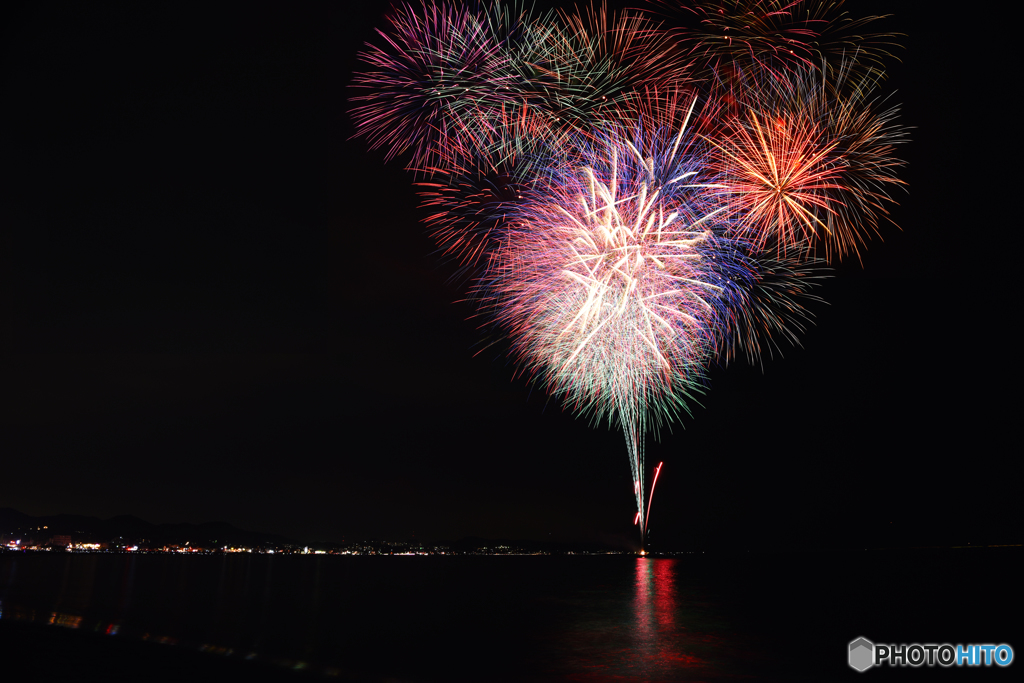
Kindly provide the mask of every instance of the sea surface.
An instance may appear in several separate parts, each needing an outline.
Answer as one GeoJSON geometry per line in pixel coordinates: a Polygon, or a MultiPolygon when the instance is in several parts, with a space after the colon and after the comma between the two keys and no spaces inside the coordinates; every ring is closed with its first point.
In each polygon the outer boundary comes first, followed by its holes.
{"type": "Polygon", "coordinates": [[[189,673],[244,671],[289,678],[367,681],[574,681],[579,683],[772,680],[851,680],[859,676],[929,679],[979,674],[1008,681],[1005,670],[875,669],[859,675],[846,664],[846,645],[859,636],[881,643],[1009,643],[1024,657],[1020,636],[1022,548],[977,549],[705,555],[658,558],[627,556],[344,556],[64,554],[0,553],[0,659],[41,659],[39,673],[93,675],[84,669],[123,666],[160,668],[173,653],[191,653],[177,664],[189,673]]]}

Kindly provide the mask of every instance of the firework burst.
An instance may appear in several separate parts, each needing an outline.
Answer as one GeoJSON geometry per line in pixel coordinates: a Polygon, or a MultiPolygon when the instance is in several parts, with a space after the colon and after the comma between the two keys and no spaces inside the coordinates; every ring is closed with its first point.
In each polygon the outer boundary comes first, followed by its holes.
{"type": "Polygon", "coordinates": [[[778,73],[748,86],[747,107],[724,123],[722,135],[710,142],[716,151],[715,161],[738,211],[743,215],[743,237],[759,249],[774,247],[780,256],[795,250],[821,248],[827,260],[841,259],[850,252],[858,256],[872,234],[878,234],[878,217],[888,215],[889,188],[903,184],[895,175],[903,162],[893,156],[894,146],[905,140],[905,130],[895,122],[899,108],[893,107],[880,111],[879,102],[869,99],[875,83],[871,77],[851,77],[846,65],[835,70],[826,65],[821,69],[800,69],[784,74],[778,73]]]}
{"type": "Polygon", "coordinates": [[[530,36],[517,60],[522,79],[520,92],[522,103],[517,129],[518,134],[542,138],[559,137],[567,134],[587,134],[620,120],[626,101],[637,89],[685,80],[685,69],[671,56],[676,53],[666,33],[644,15],[634,12],[613,13],[603,5],[581,13],[559,12],[557,21],[532,21],[530,36]]]}
{"type": "Polygon", "coordinates": [[[352,110],[357,130],[368,138],[371,148],[384,147],[389,159],[407,151],[411,152],[413,167],[432,166],[463,148],[490,126],[501,109],[517,101],[509,88],[515,81],[510,59],[488,16],[446,4],[428,4],[420,13],[409,6],[399,6],[389,18],[392,28],[390,32],[378,31],[384,46],[371,45],[359,56],[369,69],[355,76],[351,86],[364,93],[351,98],[358,103],[352,110]]]}
{"type": "Polygon", "coordinates": [[[617,130],[601,137],[581,154],[587,164],[558,173],[523,206],[489,265],[489,287],[498,320],[511,334],[515,354],[576,412],[621,425],[625,434],[641,523],[645,521],[643,459],[645,433],[687,410],[687,402],[702,386],[706,364],[713,351],[725,304],[721,299],[739,265],[731,260],[736,250],[721,249],[727,213],[703,167],[703,146],[685,124],[673,134],[661,127],[650,132],[617,130]]]}
{"type": "Polygon", "coordinates": [[[756,249],[763,249],[769,242],[777,242],[781,252],[792,250],[830,229],[818,215],[837,213],[829,194],[843,190],[840,180],[841,170],[832,157],[837,143],[828,139],[823,129],[803,116],[790,117],[780,113],[748,110],[746,120],[735,119],[732,133],[718,147],[721,154],[721,164],[732,194],[745,216],[744,226],[756,249]]]}

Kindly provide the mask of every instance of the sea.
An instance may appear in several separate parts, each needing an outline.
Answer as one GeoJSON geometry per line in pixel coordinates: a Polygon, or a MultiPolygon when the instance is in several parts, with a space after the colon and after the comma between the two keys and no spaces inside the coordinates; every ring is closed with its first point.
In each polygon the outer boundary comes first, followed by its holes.
{"type": "Polygon", "coordinates": [[[623,555],[510,556],[365,556],[229,554],[199,555],[7,552],[0,554],[0,671],[23,666],[33,680],[323,680],[397,682],[455,681],[616,683],[685,681],[830,680],[973,678],[1007,681],[1024,663],[1002,667],[877,667],[861,674],[848,666],[848,643],[861,636],[875,643],[1007,644],[1020,649],[1022,548],[981,548],[708,554],[650,557],[623,555]]]}

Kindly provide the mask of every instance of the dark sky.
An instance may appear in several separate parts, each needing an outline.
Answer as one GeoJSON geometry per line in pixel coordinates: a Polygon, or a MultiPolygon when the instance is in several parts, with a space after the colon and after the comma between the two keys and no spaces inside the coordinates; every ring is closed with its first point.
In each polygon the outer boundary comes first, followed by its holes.
{"type": "MultiPolygon", "coordinates": [[[[14,174],[4,185],[5,384],[9,397],[0,462],[0,505],[32,514],[136,515],[154,522],[218,520],[307,539],[488,536],[635,543],[630,476],[622,434],[575,419],[522,380],[496,346],[479,354],[481,334],[465,295],[425,234],[411,177],[353,136],[345,102],[356,54],[384,12],[307,4],[251,6],[244,12],[177,3],[32,3],[5,16],[3,162],[14,174]]],[[[977,64],[982,37],[967,34],[956,17],[850,2],[853,13],[897,12],[889,27],[906,35],[888,81],[914,139],[901,150],[908,187],[889,227],[859,264],[842,265],[820,293],[826,300],[803,346],[759,368],[714,369],[703,407],[648,448],[649,462],[665,461],[651,520],[652,540],[664,547],[760,547],[791,543],[844,544],[869,536],[883,543],[1020,541],[1006,438],[1017,410],[1015,371],[997,312],[1007,274],[982,262],[1000,256],[990,231],[1010,229],[981,194],[1006,151],[1002,133],[978,116],[979,103],[999,100],[998,74],[977,64]]]]}

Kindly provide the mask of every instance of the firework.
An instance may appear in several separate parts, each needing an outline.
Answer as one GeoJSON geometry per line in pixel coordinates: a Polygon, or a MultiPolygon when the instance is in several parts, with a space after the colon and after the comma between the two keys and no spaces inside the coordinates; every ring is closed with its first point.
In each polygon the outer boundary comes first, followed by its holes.
{"type": "Polygon", "coordinates": [[[511,335],[514,353],[575,412],[622,426],[628,447],[641,528],[645,526],[643,459],[645,433],[678,416],[703,383],[705,366],[713,351],[733,271],[741,267],[732,261],[736,250],[720,249],[728,214],[703,166],[703,146],[685,122],[680,129],[618,130],[606,134],[580,155],[589,163],[557,173],[522,206],[502,244],[490,259],[488,281],[498,320],[511,335]]]}
{"type": "Polygon", "coordinates": [[[573,146],[570,134],[551,131],[551,135],[538,137],[515,134],[519,122],[512,120],[507,111],[499,114],[499,123],[492,130],[482,131],[466,146],[450,150],[437,166],[417,170],[428,178],[415,184],[420,188],[421,206],[431,212],[424,218],[443,254],[455,262],[459,269],[458,275],[478,275],[477,267],[485,261],[491,249],[500,242],[507,217],[558,163],[568,163],[573,146]]]}
{"type": "Polygon", "coordinates": [[[400,6],[389,18],[392,28],[391,32],[377,31],[384,43],[383,47],[371,45],[359,56],[369,69],[355,76],[351,86],[366,93],[351,98],[358,103],[351,111],[358,131],[367,137],[371,148],[384,147],[388,159],[407,151],[411,153],[413,166],[430,166],[462,147],[493,124],[493,119],[502,108],[516,102],[509,88],[515,80],[510,60],[489,16],[443,4],[428,4],[420,13],[409,6],[400,6]]]}
{"type": "Polygon", "coordinates": [[[435,169],[431,179],[418,183],[423,206],[432,212],[424,220],[430,225],[432,234],[445,256],[452,258],[464,273],[473,274],[475,269],[500,242],[506,216],[524,199],[524,192],[529,195],[533,179],[526,164],[518,164],[513,160],[496,160],[476,155],[468,162],[435,169]]]}
{"type": "Polygon", "coordinates": [[[796,344],[812,317],[806,307],[828,261],[859,253],[886,217],[901,162],[893,153],[907,133],[896,121],[899,109],[876,96],[890,34],[865,32],[878,17],[856,19],[838,11],[843,0],[696,0],[691,7],[663,1],[664,14],[687,17],[687,27],[663,27],[637,10],[531,13],[524,5],[485,1],[465,7],[433,3],[418,11],[403,5],[393,12],[382,44],[359,55],[368,69],[353,79],[356,129],[390,158],[408,153],[432,234],[443,253],[474,279],[476,301],[506,335],[524,370],[578,414],[621,427],[626,439],[643,544],[660,463],[645,501],[645,436],[678,418],[704,388],[706,365],[745,356],[752,364],[788,343],[796,344]]]}
{"type": "MultiPolygon", "coordinates": [[[[546,182],[558,168],[580,166],[587,163],[578,141],[592,138],[595,129],[573,135],[569,129],[549,129],[546,136],[515,135],[518,122],[506,119],[498,128],[504,134],[490,133],[474,139],[470,148],[457,150],[436,167],[420,169],[429,179],[417,183],[422,199],[421,206],[432,212],[424,219],[443,254],[457,263],[460,275],[474,273],[493,247],[500,243],[509,216],[515,214],[516,206],[527,200],[537,186],[546,182]]],[[[662,126],[682,124],[695,93],[676,89],[666,92],[653,88],[623,96],[618,112],[618,128],[640,126],[642,121],[660,121],[662,126]]],[[[709,124],[706,105],[701,112],[693,114],[698,126],[709,124]]]]}
{"type": "Polygon", "coordinates": [[[812,322],[812,316],[805,306],[806,303],[823,301],[811,292],[827,275],[822,262],[816,259],[799,259],[793,254],[782,256],[769,249],[748,257],[745,261],[752,268],[741,278],[736,278],[732,284],[733,289],[725,299],[731,303],[715,355],[726,365],[743,355],[750,364],[761,364],[763,353],[773,357],[777,353],[781,354],[780,341],[800,347],[800,336],[812,322]]]}
{"type": "Polygon", "coordinates": [[[747,106],[723,125],[723,134],[711,142],[716,151],[715,163],[725,180],[737,210],[743,214],[743,236],[759,250],[774,245],[780,256],[802,248],[815,251],[820,247],[827,260],[840,259],[850,252],[858,256],[872,234],[878,234],[878,218],[888,215],[889,188],[904,184],[894,175],[903,162],[893,155],[895,145],[905,141],[905,130],[895,122],[899,107],[881,108],[882,102],[870,99],[877,81],[871,77],[852,77],[846,64],[834,70],[826,64],[822,69],[799,69],[785,74],[775,73],[748,86],[747,106]]]}
{"type": "Polygon", "coordinates": [[[841,10],[843,0],[699,0],[687,3],[670,0],[655,0],[660,12],[675,19],[675,26],[670,30],[680,50],[695,63],[696,68],[720,72],[731,67],[747,68],[769,64],[778,69],[813,66],[825,59],[852,59],[856,54],[858,70],[884,72],[883,58],[891,56],[887,50],[895,46],[895,34],[870,32],[873,23],[885,17],[872,16],[856,18],[841,10]]]}
{"type": "Polygon", "coordinates": [[[621,110],[630,96],[641,87],[656,87],[669,82],[678,83],[685,80],[683,67],[671,56],[677,53],[665,32],[644,15],[633,12],[612,13],[604,5],[579,14],[560,12],[556,20],[532,21],[529,35],[516,59],[521,76],[520,94],[523,108],[517,121],[519,134],[537,137],[557,137],[566,133],[588,134],[621,119],[621,110]]]}

